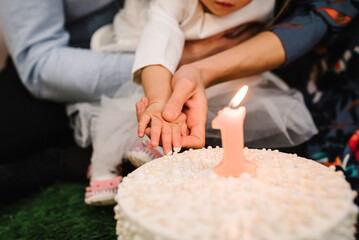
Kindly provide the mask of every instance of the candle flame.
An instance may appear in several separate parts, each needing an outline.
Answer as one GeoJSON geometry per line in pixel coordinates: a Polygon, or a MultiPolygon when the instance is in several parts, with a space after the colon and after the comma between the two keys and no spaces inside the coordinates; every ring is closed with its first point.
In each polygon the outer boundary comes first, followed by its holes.
{"type": "Polygon", "coordinates": [[[245,96],[248,90],[248,86],[246,85],[244,85],[237,93],[232,99],[230,103],[230,107],[234,108],[238,107],[240,103],[241,103],[245,96]]]}

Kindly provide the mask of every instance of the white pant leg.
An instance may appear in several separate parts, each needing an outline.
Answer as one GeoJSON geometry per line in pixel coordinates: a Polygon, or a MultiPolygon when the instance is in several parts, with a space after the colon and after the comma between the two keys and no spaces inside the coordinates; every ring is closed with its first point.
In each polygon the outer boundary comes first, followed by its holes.
{"type": "Polygon", "coordinates": [[[122,96],[120,97],[111,99],[106,97],[101,98],[101,104],[102,110],[100,115],[96,122],[96,132],[93,144],[93,151],[91,173],[91,179],[100,180],[109,179],[116,176],[116,166],[122,162],[123,158],[127,157],[128,150],[138,138],[137,129],[138,124],[136,116],[135,103],[140,100],[143,95],[142,87],[134,84],[135,83],[129,83],[120,90],[117,95],[122,96]]]}

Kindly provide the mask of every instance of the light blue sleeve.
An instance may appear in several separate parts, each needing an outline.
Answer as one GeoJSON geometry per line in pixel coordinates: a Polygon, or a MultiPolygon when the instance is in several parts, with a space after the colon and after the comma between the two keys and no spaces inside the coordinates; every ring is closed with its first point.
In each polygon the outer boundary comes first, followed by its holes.
{"type": "Polygon", "coordinates": [[[63,0],[46,0],[42,1],[32,0],[0,0],[0,19],[8,48],[22,81],[29,91],[36,97],[58,101],[90,101],[99,99],[101,95],[112,96],[125,81],[131,81],[131,69],[134,58],[133,54],[121,54],[101,53],[83,49],[68,47],[69,39],[69,34],[65,29],[65,8],[63,0]]]}

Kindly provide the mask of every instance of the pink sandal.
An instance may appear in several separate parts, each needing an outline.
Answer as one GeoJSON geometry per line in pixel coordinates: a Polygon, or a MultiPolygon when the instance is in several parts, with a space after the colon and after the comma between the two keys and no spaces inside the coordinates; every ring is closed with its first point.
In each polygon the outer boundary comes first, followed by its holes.
{"type": "Polygon", "coordinates": [[[122,176],[119,176],[109,180],[91,180],[90,182],[90,186],[86,187],[85,199],[85,203],[89,205],[112,205],[116,203],[114,199],[117,193],[117,189],[122,179],[122,176]]]}
{"type": "Polygon", "coordinates": [[[130,161],[134,166],[138,167],[148,162],[161,157],[163,156],[163,152],[158,148],[154,148],[148,140],[140,140],[135,142],[129,151],[128,156],[128,158],[130,161]]]}

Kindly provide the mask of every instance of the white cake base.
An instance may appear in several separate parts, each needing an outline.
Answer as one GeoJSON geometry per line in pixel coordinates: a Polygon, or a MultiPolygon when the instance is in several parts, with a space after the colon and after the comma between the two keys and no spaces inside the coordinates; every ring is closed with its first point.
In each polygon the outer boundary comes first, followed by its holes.
{"type": "Polygon", "coordinates": [[[146,164],[127,176],[119,186],[118,193],[116,197],[118,204],[115,208],[115,217],[117,221],[116,231],[120,240],[134,239],[138,240],[145,239],[182,239],[186,240],[195,239],[273,239],[277,240],[304,239],[315,239],[332,240],[354,239],[356,217],[358,211],[353,201],[356,194],[350,187],[342,174],[313,161],[277,151],[245,149],[245,157],[257,164],[257,175],[253,178],[244,173],[240,178],[223,178],[216,175],[212,170],[222,158],[223,152],[221,148],[210,149],[192,150],[179,154],[164,157],[146,164]]]}

